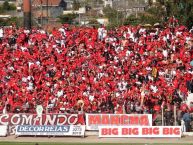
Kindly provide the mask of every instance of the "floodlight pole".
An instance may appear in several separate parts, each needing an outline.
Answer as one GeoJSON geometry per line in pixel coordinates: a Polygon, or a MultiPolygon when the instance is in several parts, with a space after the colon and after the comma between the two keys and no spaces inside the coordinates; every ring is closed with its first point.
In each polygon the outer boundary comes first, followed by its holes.
{"type": "Polygon", "coordinates": [[[28,29],[31,29],[31,0],[23,0],[23,8],[24,22],[24,27],[28,29]]]}

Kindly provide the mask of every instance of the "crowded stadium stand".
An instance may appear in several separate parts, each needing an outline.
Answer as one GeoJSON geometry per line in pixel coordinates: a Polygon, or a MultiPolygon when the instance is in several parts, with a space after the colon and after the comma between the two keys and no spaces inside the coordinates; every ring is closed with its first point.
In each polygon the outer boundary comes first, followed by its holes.
{"type": "Polygon", "coordinates": [[[153,125],[163,125],[161,110],[164,110],[164,125],[180,125],[182,120],[184,121],[188,131],[191,129],[190,124],[186,124],[187,119],[189,123],[193,109],[193,100],[187,104],[188,96],[192,97],[193,89],[193,32],[189,30],[184,26],[178,25],[176,20],[171,19],[168,23],[163,26],[159,25],[152,27],[147,27],[142,25],[136,26],[122,26],[118,28],[107,30],[104,25],[99,28],[92,27],[78,27],[65,24],[60,28],[56,28],[50,33],[40,28],[32,28],[32,30],[28,30],[24,28],[8,27],[0,27],[0,113],[28,113],[35,114],[37,106],[42,106],[43,113],[63,113],[74,114],[89,113],[112,114],[153,114],[153,125]],[[176,108],[176,117],[174,114],[174,108],[176,108]]]}

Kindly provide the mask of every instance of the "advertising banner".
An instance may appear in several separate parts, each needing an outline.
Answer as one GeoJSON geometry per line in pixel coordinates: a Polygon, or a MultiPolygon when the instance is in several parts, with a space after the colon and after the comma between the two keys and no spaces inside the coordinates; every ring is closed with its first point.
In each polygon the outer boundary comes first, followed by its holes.
{"type": "Polygon", "coordinates": [[[7,135],[7,133],[8,127],[6,126],[0,126],[0,136],[2,136],[2,137],[7,135]]]}
{"type": "Polygon", "coordinates": [[[124,137],[147,137],[154,138],[152,137],[163,138],[177,138],[181,137],[182,133],[181,126],[118,126],[114,127],[110,126],[99,126],[99,137],[119,137],[119,138],[124,137]]]}
{"type": "Polygon", "coordinates": [[[98,127],[101,126],[152,126],[152,115],[150,114],[86,114],[86,130],[98,130],[98,127]]]}
{"type": "Polygon", "coordinates": [[[29,125],[20,125],[16,126],[16,131],[15,135],[18,136],[27,136],[31,135],[40,136],[84,136],[85,132],[85,125],[66,125],[60,126],[44,125],[40,126],[36,125],[35,126],[29,125]]]}
{"type": "Polygon", "coordinates": [[[42,114],[42,116],[40,117],[36,114],[0,114],[0,125],[8,125],[9,127],[9,134],[14,134],[15,132],[15,126],[20,125],[85,125],[84,116],[83,114],[42,114]]]}

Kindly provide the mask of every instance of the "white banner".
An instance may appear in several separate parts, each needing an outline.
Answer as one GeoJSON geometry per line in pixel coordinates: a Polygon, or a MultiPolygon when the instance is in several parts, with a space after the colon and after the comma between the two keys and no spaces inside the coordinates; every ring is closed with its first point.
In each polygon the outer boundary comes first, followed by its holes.
{"type": "Polygon", "coordinates": [[[86,129],[89,130],[98,130],[98,127],[101,126],[152,126],[152,115],[150,114],[86,114],[86,129]]]}
{"type": "Polygon", "coordinates": [[[164,137],[168,138],[173,138],[173,137],[177,138],[181,137],[182,133],[181,126],[129,126],[131,127],[125,126],[118,126],[114,127],[110,126],[99,126],[99,137],[134,137],[156,137],[160,138],[164,137]]]}
{"type": "Polygon", "coordinates": [[[8,126],[0,126],[0,136],[6,136],[7,134],[8,126]]]}
{"type": "Polygon", "coordinates": [[[24,125],[19,125],[17,126],[16,127],[16,131],[15,135],[18,136],[34,135],[37,136],[84,136],[85,132],[85,125],[70,125],[60,126],[44,125],[40,126],[24,125]]]}

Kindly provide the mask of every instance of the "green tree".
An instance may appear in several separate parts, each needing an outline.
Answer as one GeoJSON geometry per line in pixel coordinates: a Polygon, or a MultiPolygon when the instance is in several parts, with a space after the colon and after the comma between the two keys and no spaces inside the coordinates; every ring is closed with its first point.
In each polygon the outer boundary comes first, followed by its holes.
{"type": "Polygon", "coordinates": [[[6,0],[3,4],[3,9],[7,11],[9,10],[9,2],[6,0]]]}
{"type": "Polygon", "coordinates": [[[105,17],[107,17],[109,21],[109,27],[115,27],[123,24],[123,22],[124,16],[122,12],[117,11],[117,10],[112,8],[109,6],[105,7],[103,10],[103,14],[104,12],[105,17]]]}
{"type": "Polygon", "coordinates": [[[124,25],[134,25],[134,26],[139,24],[140,23],[140,19],[138,17],[137,19],[135,15],[129,15],[131,16],[127,17],[124,23],[124,25]]]}
{"type": "Polygon", "coordinates": [[[0,19],[0,26],[6,26],[6,20],[1,18],[0,19]]]}
{"type": "Polygon", "coordinates": [[[191,0],[169,0],[163,3],[162,4],[166,7],[167,15],[168,18],[172,16],[174,16],[178,19],[180,24],[186,25],[187,27],[191,28],[192,25],[193,27],[193,1],[191,0]]]}
{"type": "Polygon", "coordinates": [[[80,2],[77,0],[73,0],[73,10],[79,10],[79,9],[81,6],[80,2]]]}
{"type": "Polygon", "coordinates": [[[130,16],[126,19],[125,24],[132,24],[134,25],[139,24],[143,24],[148,23],[153,24],[158,22],[161,23],[166,22],[170,17],[175,16],[179,21],[179,23],[184,25],[190,28],[193,26],[193,0],[157,0],[157,3],[153,4],[152,1],[153,0],[149,0],[149,2],[150,8],[149,8],[143,13],[138,14],[138,16],[137,18],[133,15],[130,16]]]}
{"type": "Polygon", "coordinates": [[[140,23],[144,24],[148,24],[147,23],[154,25],[152,24],[158,23],[162,23],[164,21],[166,14],[166,13],[165,9],[162,5],[158,4],[154,6],[149,8],[150,9],[148,9],[143,13],[139,14],[140,16],[140,23]]]}
{"type": "Polygon", "coordinates": [[[94,19],[90,19],[89,21],[89,25],[96,26],[96,27],[100,25],[98,21],[97,20],[93,18],[94,19]]]}
{"type": "Polygon", "coordinates": [[[64,15],[59,16],[59,22],[63,24],[65,23],[70,24],[72,24],[74,19],[79,15],[72,13],[74,14],[70,14],[64,15]]]}
{"type": "Polygon", "coordinates": [[[13,24],[15,24],[19,27],[22,26],[23,22],[22,24],[23,20],[22,19],[24,18],[12,17],[8,19],[0,19],[0,26],[9,26],[13,24]]]}
{"type": "Polygon", "coordinates": [[[86,0],[82,1],[80,5],[83,7],[85,6],[89,6],[92,1],[93,0],[86,0]]]}
{"type": "Polygon", "coordinates": [[[16,10],[16,6],[13,4],[9,4],[9,10],[11,11],[12,10],[16,10]]]}
{"type": "Polygon", "coordinates": [[[16,10],[16,6],[13,4],[8,4],[10,3],[6,0],[2,5],[1,7],[0,5],[0,12],[2,13],[6,11],[9,11],[16,10]]]}
{"type": "Polygon", "coordinates": [[[4,10],[2,6],[0,4],[0,14],[4,12],[4,10]]]}
{"type": "Polygon", "coordinates": [[[156,23],[162,23],[164,21],[166,14],[165,7],[161,5],[158,3],[153,6],[152,6],[146,10],[144,11],[146,12],[138,13],[137,17],[136,15],[131,15],[128,17],[127,18],[124,24],[136,25],[141,24],[150,24],[152,25],[156,23]]]}

